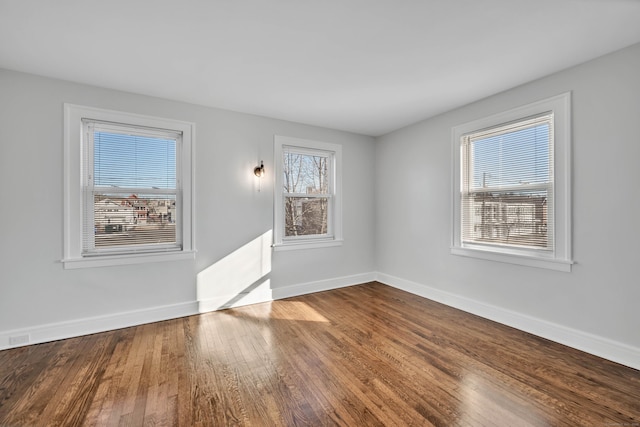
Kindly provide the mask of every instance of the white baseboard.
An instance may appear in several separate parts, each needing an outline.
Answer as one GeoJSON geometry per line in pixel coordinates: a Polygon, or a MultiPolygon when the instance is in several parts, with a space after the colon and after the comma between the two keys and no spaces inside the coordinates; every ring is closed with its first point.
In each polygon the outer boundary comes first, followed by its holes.
{"type": "Polygon", "coordinates": [[[591,334],[494,306],[490,305],[414,282],[406,280],[383,273],[377,273],[376,278],[379,282],[440,303],[489,319],[550,340],[636,369],[640,369],[640,349],[599,336],[591,334]]]}
{"type": "Polygon", "coordinates": [[[53,341],[160,321],[193,315],[207,311],[280,299],[356,285],[377,280],[382,283],[527,332],[636,369],[640,369],[640,349],[605,338],[487,304],[383,273],[372,272],[281,287],[244,296],[229,296],[215,300],[188,302],[133,311],[42,325],[5,331],[0,331],[0,350],[27,345],[53,341]]]}
{"type": "Polygon", "coordinates": [[[22,346],[53,341],[160,321],[183,317],[226,308],[252,304],[355,285],[375,280],[375,272],[335,278],[272,289],[268,286],[263,286],[266,282],[250,292],[238,295],[228,295],[213,299],[189,302],[132,311],[79,319],[24,328],[4,331],[0,331],[0,350],[22,346]]]}
{"type": "Polygon", "coordinates": [[[361,284],[377,280],[376,279],[376,273],[372,272],[348,276],[311,282],[283,287],[273,289],[273,296],[274,300],[292,297],[311,293],[324,291],[361,284]]]}
{"type": "Polygon", "coordinates": [[[202,313],[237,307],[259,303],[271,301],[273,300],[273,291],[270,287],[270,280],[267,279],[257,284],[250,289],[237,294],[229,294],[206,299],[199,299],[198,302],[199,312],[202,313]]]}
{"type": "Polygon", "coordinates": [[[229,295],[219,296],[215,298],[198,301],[200,313],[253,304],[297,296],[355,285],[373,281],[375,280],[375,273],[365,273],[354,275],[341,277],[274,288],[270,288],[270,280],[266,280],[248,291],[237,295],[229,295]]]}
{"type": "Polygon", "coordinates": [[[197,303],[193,302],[181,303],[132,311],[80,319],[6,331],[0,331],[0,350],[9,348],[58,340],[128,327],[198,314],[197,303]]]}

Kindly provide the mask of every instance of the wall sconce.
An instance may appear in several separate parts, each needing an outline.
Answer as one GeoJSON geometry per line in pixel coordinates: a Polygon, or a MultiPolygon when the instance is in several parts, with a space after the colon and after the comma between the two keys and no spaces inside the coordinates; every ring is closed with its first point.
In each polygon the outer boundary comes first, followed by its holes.
{"type": "Polygon", "coordinates": [[[264,165],[262,160],[260,164],[260,165],[255,167],[253,171],[255,176],[259,178],[263,177],[265,173],[265,170],[264,165]]]}
{"type": "Polygon", "coordinates": [[[265,174],[265,170],[263,161],[261,161],[259,166],[256,166],[253,170],[254,175],[258,178],[258,192],[262,191],[261,190],[262,178],[265,174]]]}

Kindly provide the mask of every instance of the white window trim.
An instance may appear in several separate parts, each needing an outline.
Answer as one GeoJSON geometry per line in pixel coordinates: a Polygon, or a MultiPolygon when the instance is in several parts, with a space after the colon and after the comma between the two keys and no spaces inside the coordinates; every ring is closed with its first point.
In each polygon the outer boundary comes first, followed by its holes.
{"type": "Polygon", "coordinates": [[[64,103],[64,250],[62,262],[65,269],[85,268],[191,259],[195,258],[194,184],[195,168],[194,155],[195,127],[194,123],[97,108],[64,103]],[[126,124],[182,132],[181,180],[182,178],[182,250],[169,252],[106,255],[82,257],[82,179],[81,164],[83,119],[126,124]]]}
{"type": "Polygon", "coordinates": [[[452,178],[451,199],[452,211],[451,234],[451,253],[457,255],[567,272],[571,271],[572,262],[571,233],[572,227],[571,220],[572,216],[571,207],[571,92],[562,94],[457,126],[452,129],[452,178]],[[460,142],[463,135],[543,113],[553,110],[554,116],[554,215],[555,224],[553,252],[491,247],[477,245],[461,244],[461,203],[460,199],[461,177],[461,163],[460,142]]]}
{"type": "Polygon", "coordinates": [[[274,242],[273,246],[275,251],[308,249],[317,248],[339,246],[343,244],[342,211],[342,145],[284,136],[274,135],[275,178],[274,193],[274,242]],[[283,155],[285,145],[303,149],[316,150],[333,153],[333,162],[331,182],[333,186],[333,207],[330,220],[333,232],[331,237],[317,236],[300,236],[293,239],[284,238],[284,213],[283,208],[284,204],[283,185],[283,155]]]}

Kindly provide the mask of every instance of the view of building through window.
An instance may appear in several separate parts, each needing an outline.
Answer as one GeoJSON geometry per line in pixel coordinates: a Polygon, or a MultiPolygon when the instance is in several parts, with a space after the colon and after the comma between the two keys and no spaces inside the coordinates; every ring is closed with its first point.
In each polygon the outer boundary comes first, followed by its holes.
{"type": "Polygon", "coordinates": [[[100,248],[127,245],[154,244],[159,243],[176,243],[176,208],[175,197],[169,197],[161,198],[156,195],[148,195],[132,194],[126,197],[118,194],[98,194],[94,196],[95,247],[100,248]]]}
{"type": "Polygon", "coordinates": [[[92,244],[87,244],[87,249],[99,249],[139,245],[177,244],[176,223],[178,213],[176,206],[177,197],[176,164],[176,140],[160,137],[100,130],[98,124],[93,130],[93,158],[92,189],[92,206],[88,206],[88,217],[92,212],[93,235],[92,244]]]}

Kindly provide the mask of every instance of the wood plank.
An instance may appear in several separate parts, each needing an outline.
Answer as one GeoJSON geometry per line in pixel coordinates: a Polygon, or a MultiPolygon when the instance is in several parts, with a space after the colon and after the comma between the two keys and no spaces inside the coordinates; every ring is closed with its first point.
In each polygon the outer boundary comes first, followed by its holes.
{"type": "Polygon", "coordinates": [[[21,426],[25,425],[276,426],[308,425],[375,426],[404,426],[408,425],[511,426],[640,425],[640,372],[375,282],[341,289],[221,311],[0,352],[0,425],[21,426]]]}

